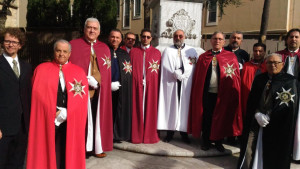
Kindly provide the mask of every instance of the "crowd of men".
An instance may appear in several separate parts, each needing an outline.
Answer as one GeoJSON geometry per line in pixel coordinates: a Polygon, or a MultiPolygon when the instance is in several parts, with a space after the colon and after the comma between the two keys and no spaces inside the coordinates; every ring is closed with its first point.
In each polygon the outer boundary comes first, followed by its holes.
{"type": "Polygon", "coordinates": [[[199,55],[194,48],[185,44],[185,32],[177,29],[173,34],[173,44],[165,49],[162,53],[151,45],[152,35],[150,29],[142,29],[141,34],[141,44],[133,48],[137,36],[130,32],[125,35],[124,46],[120,46],[123,34],[117,29],[111,30],[106,44],[98,40],[101,27],[97,18],[88,18],[85,23],[83,37],[68,42],[62,39],[55,42],[53,61],[40,64],[33,72],[31,66],[18,57],[18,52],[25,43],[25,35],[18,28],[6,28],[0,38],[4,52],[0,57],[0,169],[23,168],[25,155],[27,151],[26,168],[31,169],[85,169],[85,156],[93,155],[99,158],[105,157],[107,151],[113,150],[113,143],[127,142],[150,144],[159,142],[159,131],[167,131],[166,137],[161,139],[165,142],[172,141],[175,131],[179,131],[183,142],[190,144],[189,133],[194,137],[201,137],[201,148],[204,152],[214,147],[221,152],[225,151],[223,144],[224,138],[231,143],[239,141],[241,150],[237,168],[272,168],[285,169],[290,168],[291,159],[300,160],[300,120],[298,114],[299,102],[298,98],[299,63],[300,29],[291,29],[286,36],[286,49],[266,56],[266,44],[259,43],[253,44],[253,57],[240,48],[244,35],[237,31],[230,34],[229,45],[225,47],[225,35],[219,31],[214,32],[210,40],[212,48],[199,55]]]}

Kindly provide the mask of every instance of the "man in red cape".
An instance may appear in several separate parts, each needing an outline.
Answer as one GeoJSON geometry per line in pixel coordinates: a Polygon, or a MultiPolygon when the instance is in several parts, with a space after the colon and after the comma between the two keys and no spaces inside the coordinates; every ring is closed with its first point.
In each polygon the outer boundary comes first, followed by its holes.
{"type": "Polygon", "coordinates": [[[197,62],[193,80],[191,96],[189,117],[188,132],[193,134],[192,135],[199,138],[202,130],[202,135],[203,143],[201,149],[207,151],[211,145],[211,141],[214,141],[218,151],[222,152],[225,150],[222,144],[222,140],[224,137],[241,135],[242,127],[241,105],[240,100],[240,82],[239,65],[236,56],[231,52],[227,51],[222,48],[225,42],[225,35],[221,32],[216,32],[212,35],[211,42],[213,48],[200,56],[197,62]]]}
{"type": "Polygon", "coordinates": [[[141,32],[141,46],[131,50],[130,54],[132,65],[132,80],[133,84],[132,91],[133,91],[132,100],[133,105],[132,110],[132,143],[157,143],[159,139],[157,132],[157,117],[158,103],[159,81],[160,72],[159,68],[161,59],[161,53],[156,49],[150,45],[152,39],[151,35],[151,31],[148,29],[143,29],[141,32]]]}
{"type": "Polygon", "coordinates": [[[55,52],[55,60],[52,62],[43,63],[37,67],[34,73],[33,80],[31,112],[29,133],[27,161],[26,164],[28,169],[85,169],[85,128],[86,122],[85,120],[87,116],[88,84],[84,71],[79,67],[67,61],[70,55],[70,44],[64,40],[59,40],[54,44],[55,52]],[[63,100],[64,105],[65,113],[63,118],[62,115],[62,109],[58,107],[61,102],[63,100]],[[64,135],[58,136],[61,125],[64,125],[64,135]],[[64,89],[65,96],[61,101],[60,99],[62,92],[59,91],[64,89]],[[60,141],[56,141],[59,136],[62,140],[60,141]],[[65,136],[64,140],[61,138],[65,136]]]}
{"type": "Polygon", "coordinates": [[[253,56],[254,58],[248,62],[245,63],[242,70],[241,77],[241,91],[242,96],[241,98],[242,104],[243,120],[246,116],[246,111],[248,96],[250,92],[253,80],[258,74],[266,72],[266,66],[264,60],[265,53],[266,49],[266,45],[262,43],[255,43],[253,46],[253,56]]]}
{"type": "Polygon", "coordinates": [[[86,144],[87,151],[92,151],[94,146],[94,150],[96,157],[102,158],[107,155],[102,151],[111,151],[113,148],[113,126],[112,107],[111,84],[111,56],[110,51],[107,45],[97,40],[97,39],[100,34],[100,25],[99,21],[95,18],[88,18],[85,23],[84,32],[84,37],[77,39],[71,41],[72,49],[72,53],[70,59],[71,62],[81,67],[85,72],[88,79],[90,90],[93,89],[95,94],[92,97],[90,92],[91,103],[88,109],[87,141],[87,146],[86,144]],[[96,79],[92,73],[92,69],[93,69],[98,68],[98,73],[100,73],[101,79],[96,79]],[[96,56],[95,61],[96,66],[92,68],[91,63],[91,58],[92,54],[96,56]],[[93,144],[93,140],[95,141],[93,144]]]}
{"type": "Polygon", "coordinates": [[[284,66],[283,71],[294,76],[298,79],[299,82],[300,78],[299,73],[300,72],[299,68],[300,64],[299,65],[300,53],[300,49],[299,51],[300,43],[300,29],[296,28],[289,30],[285,38],[285,42],[286,48],[283,50],[277,52],[277,53],[282,55],[282,59],[284,63],[285,62],[284,66]]]}
{"type": "Polygon", "coordinates": [[[130,51],[133,47],[135,43],[136,39],[136,38],[135,34],[131,32],[128,32],[125,34],[124,45],[123,44],[120,48],[126,51],[127,51],[128,54],[130,51]]]}

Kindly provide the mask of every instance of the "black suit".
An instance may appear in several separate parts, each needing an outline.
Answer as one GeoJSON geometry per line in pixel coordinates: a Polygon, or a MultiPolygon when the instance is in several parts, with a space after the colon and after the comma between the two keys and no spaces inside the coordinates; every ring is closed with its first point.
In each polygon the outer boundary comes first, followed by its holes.
{"type": "Polygon", "coordinates": [[[31,82],[32,70],[31,65],[19,59],[20,72],[20,76],[18,79],[17,77],[9,64],[3,55],[0,55],[0,129],[3,135],[2,139],[0,139],[0,168],[22,168],[24,160],[27,144],[27,138],[29,123],[29,119],[31,96],[31,82]]]}

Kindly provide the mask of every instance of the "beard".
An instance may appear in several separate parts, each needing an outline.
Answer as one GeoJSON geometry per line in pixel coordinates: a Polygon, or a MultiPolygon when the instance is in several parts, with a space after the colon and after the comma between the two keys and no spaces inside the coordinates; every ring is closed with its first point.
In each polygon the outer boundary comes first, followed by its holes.
{"type": "Polygon", "coordinates": [[[237,42],[234,42],[229,45],[233,48],[238,48],[239,46],[237,42]]]}
{"type": "Polygon", "coordinates": [[[179,48],[183,45],[184,41],[182,40],[177,40],[179,41],[174,41],[174,45],[178,47],[179,48]]]}

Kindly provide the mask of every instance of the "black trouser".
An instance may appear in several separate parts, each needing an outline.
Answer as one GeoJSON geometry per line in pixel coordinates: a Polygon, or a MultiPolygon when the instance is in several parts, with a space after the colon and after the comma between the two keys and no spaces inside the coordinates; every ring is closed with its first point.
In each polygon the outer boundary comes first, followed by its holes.
{"type": "Polygon", "coordinates": [[[207,92],[205,96],[204,94],[205,97],[203,97],[203,112],[202,129],[202,138],[204,142],[204,144],[210,144],[210,139],[209,141],[211,130],[212,118],[213,114],[217,99],[217,93],[213,93],[207,92]]]}
{"type": "Polygon", "coordinates": [[[56,159],[57,169],[65,169],[65,165],[66,143],[66,130],[67,122],[63,122],[59,127],[55,126],[55,141],[56,159]]]}
{"type": "Polygon", "coordinates": [[[0,169],[23,169],[24,162],[26,150],[27,148],[27,136],[28,138],[24,125],[21,125],[19,132],[15,135],[10,136],[6,136],[4,132],[3,135],[2,139],[0,139],[0,169]]]}
{"type": "MultiPolygon", "coordinates": [[[[171,130],[167,131],[167,137],[173,137],[175,132],[176,131],[169,131],[171,130]]],[[[187,132],[180,132],[180,135],[183,137],[188,137],[188,136],[187,132]]]]}

